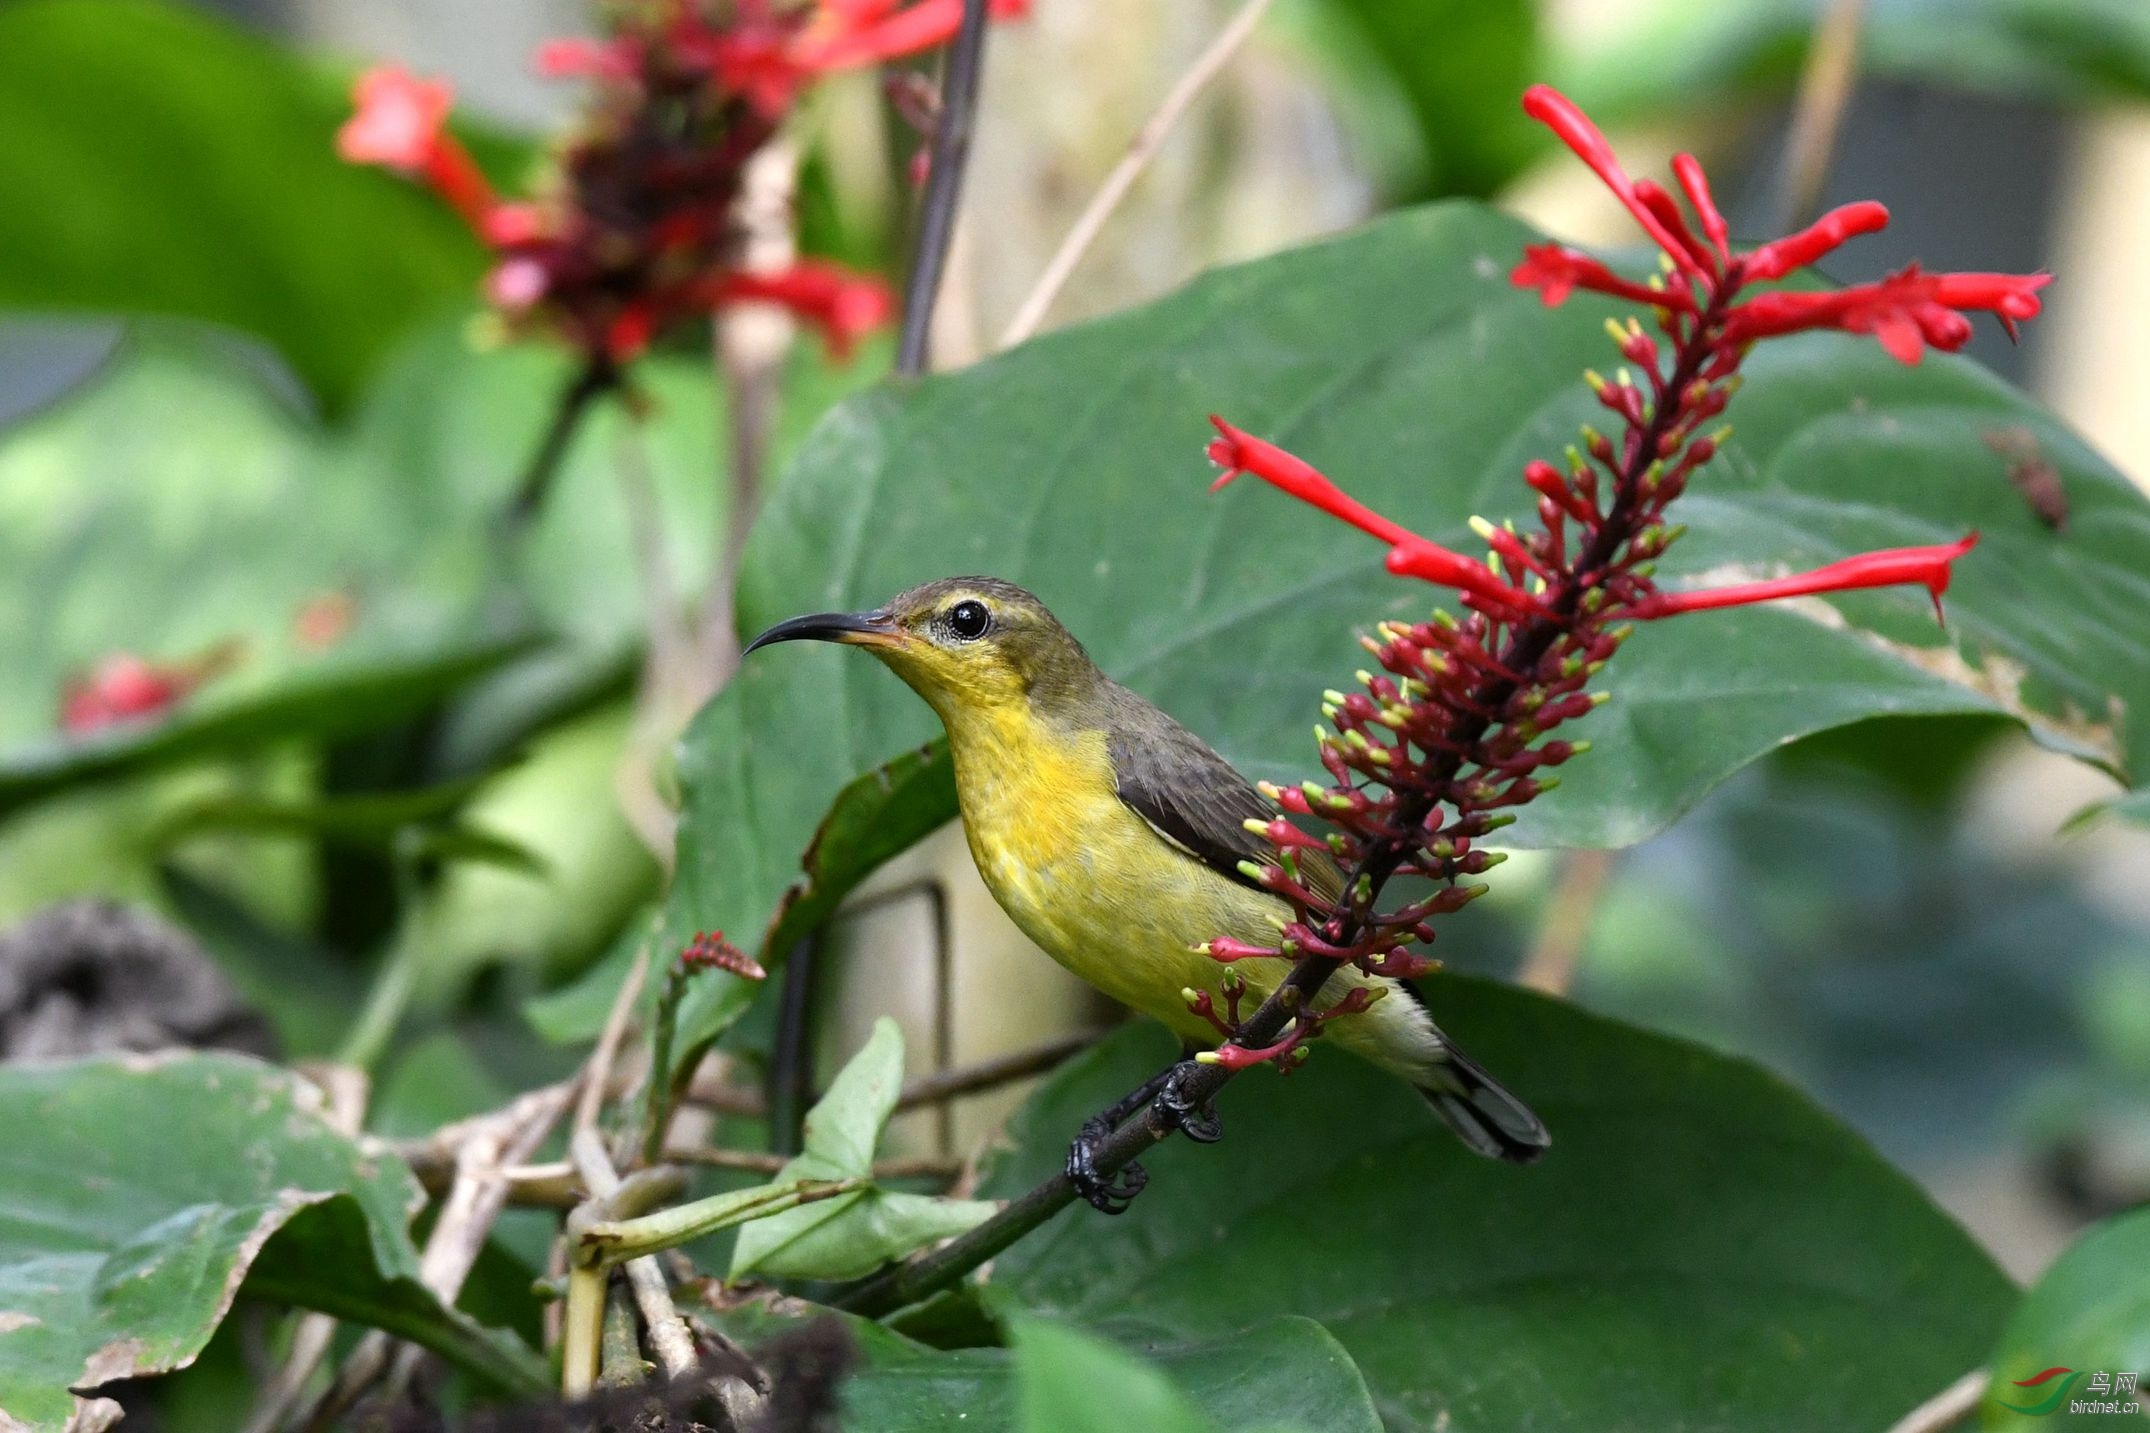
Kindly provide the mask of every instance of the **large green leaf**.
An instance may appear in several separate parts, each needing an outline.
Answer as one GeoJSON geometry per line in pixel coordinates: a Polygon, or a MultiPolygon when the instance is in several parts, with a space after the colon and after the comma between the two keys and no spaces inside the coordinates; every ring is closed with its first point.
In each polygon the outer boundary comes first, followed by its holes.
{"type": "Polygon", "coordinates": [[[176,1055],[0,1069],[0,1125],[9,1131],[0,1166],[0,1409],[31,1430],[58,1430],[106,1382],[183,1367],[198,1354],[240,1290],[370,1323],[425,1344],[523,1393],[542,1392],[546,1379],[536,1354],[442,1306],[418,1281],[418,1258],[405,1227],[423,1197],[409,1170],[383,1153],[368,1153],[321,1122],[318,1092],[286,1072],[230,1055],[176,1055]]]}
{"type": "MultiPolygon", "coordinates": [[[[2045,1425],[2024,1417],[2057,1397],[2062,1408],[2071,1400],[2130,1403],[2130,1394],[2112,1392],[2114,1373],[2132,1373],[2138,1384],[2150,1383],[2150,1292],[2142,1273],[2150,1264],[2150,1207],[2120,1214],[2085,1233],[2039,1280],[2010,1319],[1990,1362],[1992,1381],[1984,1407],[1985,1426],[1998,1429],[2034,1429],[2045,1425]],[[2057,1366],[2063,1373],[2033,1384],[2040,1375],[2057,1366]]],[[[2150,1386],[2135,1390],[2150,1396],[2150,1386]]]]}
{"type": "Polygon", "coordinates": [[[508,656],[521,644],[517,628],[478,611],[483,569],[476,542],[436,528],[429,546],[418,546],[372,470],[337,460],[313,423],[277,400],[256,356],[192,327],[142,326],[95,382],[0,439],[0,655],[0,809],[75,782],[211,751],[256,748],[272,740],[363,731],[406,717],[508,656]],[[232,654],[229,666],[161,721],[114,727],[77,740],[54,731],[65,682],[114,652],[132,652],[159,663],[186,663],[220,648],[232,654]],[[304,641],[298,619],[309,604],[329,597],[349,602],[350,630],[324,648],[304,641]]]}
{"type": "MultiPolygon", "coordinates": [[[[1335,241],[1209,275],[1174,297],[910,388],[889,387],[839,407],[811,437],[755,530],[740,593],[743,630],[811,610],[868,608],[915,581],[985,570],[1037,589],[1108,671],[1171,711],[1253,775],[1296,780],[1314,768],[1307,730],[1319,695],[1363,661],[1353,637],[1381,618],[1422,616],[1439,594],[1385,575],[1378,546],[1253,483],[1209,497],[1200,454],[1210,410],[1293,447],[1374,506],[1444,541],[1469,545],[1468,516],[1526,515],[1523,461],[1559,451],[1599,410],[1577,375],[1605,359],[1604,308],[1578,300],[1549,311],[1505,278],[1531,231],[1481,208],[1454,203],[1405,213],[1335,241]]],[[[1971,362],[1936,356],[1905,369],[1864,340],[1815,334],[1758,350],[1732,414],[1739,433],[1680,506],[1693,531],[1663,566],[1671,583],[1819,564],[1867,548],[1984,534],[1960,567],[1943,633],[1919,594],[1899,591],[1685,618],[1641,630],[1606,675],[1614,701],[1579,730],[1597,746],[1515,830],[1523,844],[1619,845],[1647,836],[1740,766],[1797,737],[1880,714],[1995,713],[2026,720],[2042,738],[2125,771],[2144,728],[2126,712],[2150,671],[2150,503],[2058,422],[1971,362]],[[2019,428],[2059,473],[2075,515],[2065,534],[2048,529],[2019,497],[1987,435],[2019,428]]],[[[844,781],[935,732],[926,707],[863,652],[802,644],[757,653],[691,729],[681,767],[687,800],[669,928],[759,931],[844,781]]]]}
{"type": "MultiPolygon", "coordinates": [[[[857,1278],[932,1242],[964,1232],[996,1211],[990,1202],[936,1197],[869,1186],[855,1192],[793,1208],[742,1226],[734,1248],[730,1274],[817,1279],[857,1278]]],[[[775,1181],[871,1179],[873,1157],[901,1090],[904,1044],[898,1024],[886,1016],[877,1020],[867,1043],[843,1068],[804,1120],[803,1150],[775,1176],[775,1181]]]]}
{"type": "MultiPolygon", "coordinates": [[[[931,1348],[865,1320],[845,1319],[864,1357],[841,1389],[847,1427],[879,1433],[940,1433],[952,1427],[975,1433],[1057,1433],[1093,1428],[1165,1433],[1218,1428],[1234,1433],[1289,1429],[1337,1433],[1381,1433],[1383,1425],[1359,1371],[1337,1340],[1313,1320],[1290,1315],[1249,1317],[1221,1336],[1106,1341],[1062,1322],[1019,1314],[1009,1320],[1012,1347],[931,1348]],[[1061,1392],[1076,1378],[1088,1380],[1088,1411],[1065,1405],[1061,1392]]],[[[775,1322],[748,1307],[726,1317],[733,1334],[752,1343],[770,1331],[775,1322]]]]}
{"type": "MultiPolygon", "coordinates": [[[[2150,9],[2135,0],[1871,0],[1863,28],[1861,66],[1868,73],[1990,93],[2070,104],[2150,97],[2150,9]]],[[[1586,46],[1552,60],[1562,86],[1604,122],[1630,122],[1754,93],[1787,91],[1798,75],[1821,0],[1748,0],[1736,6],[1706,0],[1655,0],[1613,27],[1593,27],[1586,46]]]]}
{"type": "MultiPolygon", "coordinates": [[[[325,401],[340,407],[415,319],[467,300],[483,268],[482,251],[447,207],[406,180],[345,164],[334,152],[334,129],[349,112],[344,83],[199,8],[144,0],[25,0],[0,7],[0,126],[11,138],[0,158],[0,305],[180,314],[248,329],[274,342],[325,401]]],[[[486,145],[488,157],[515,162],[502,146],[486,145]]]]}
{"type": "MultiPolygon", "coordinates": [[[[1546,1160],[1526,1168],[1484,1161],[1463,1150],[1408,1089],[1341,1053],[1324,1050],[1288,1081],[1262,1073],[1234,1084],[1221,1102],[1227,1137],[1209,1149],[1173,1141],[1149,1157],[1150,1187],[1123,1218],[1107,1220],[1077,1205],[994,1261],[987,1290],[996,1302],[1082,1323],[1118,1338],[1204,1338],[1286,1311],[1318,1320],[1358,1362],[1389,1431],[1684,1430],[1763,1426],[1784,1431],[1883,1427],[1986,1356],[2015,1292],[1971,1239],[1856,1137],[1759,1068],[1533,995],[1452,977],[1426,988],[1446,1027],[1544,1115],[1555,1140],[1546,1160]]],[[[1016,1151],[991,1170],[981,1192],[1007,1197],[1058,1168],[1078,1124],[1171,1056],[1162,1032],[1134,1026],[1058,1072],[1018,1117],[1016,1151]]]]}

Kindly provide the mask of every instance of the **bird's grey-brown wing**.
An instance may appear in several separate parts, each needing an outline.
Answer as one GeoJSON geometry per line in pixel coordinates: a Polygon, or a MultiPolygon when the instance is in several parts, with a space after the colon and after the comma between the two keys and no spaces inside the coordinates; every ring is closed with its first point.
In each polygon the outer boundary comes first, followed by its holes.
{"type": "MultiPolygon", "coordinates": [[[[1123,689],[1113,692],[1115,708],[1105,726],[1120,799],[1169,842],[1233,880],[1260,890],[1239,868],[1240,861],[1273,862],[1276,852],[1264,838],[1245,828],[1247,820],[1269,821],[1278,811],[1246,778],[1202,741],[1158,709],[1123,689]]],[[[1299,869],[1305,886],[1327,901],[1342,894],[1342,875],[1324,852],[1302,851],[1299,869]]]]}

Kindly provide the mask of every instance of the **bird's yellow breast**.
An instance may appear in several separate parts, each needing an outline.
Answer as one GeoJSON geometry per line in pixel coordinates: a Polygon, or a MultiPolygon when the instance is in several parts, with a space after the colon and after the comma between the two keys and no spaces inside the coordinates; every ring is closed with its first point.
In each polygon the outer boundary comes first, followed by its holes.
{"type": "MultiPolygon", "coordinates": [[[[1214,1045],[1217,1031],[1187,1007],[1182,990],[1208,990],[1221,1011],[1224,967],[1194,948],[1218,936],[1271,944],[1288,909],[1281,901],[1232,879],[1188,854],[1121,800],[1105,733],[1056,727],[1018,706],[978,705],[941,712],[950,735],[960,809],[973,859],[998,902],[1030,939],[1065,968],[1112,998],[1154,1017],[1187,1039],[1214,1045]]],[[[1438,1036],[1416,1003],[1398,997],[1334,1027],[1339,1043],[1385,1067],[1413,1077],[1439,1056],[1438,1036]]],[[[1290,967],[1283,960],[1248,960],[1235,966],[1251,989],[1247,1011],[1280,982],[1290,967]]],[[[1325,1007],[1357,985],[1390,983],[1347,969],[1332,978],[1319,1003],[1325,1007]]]]}
{"type": "Polygon", "coordinates": [[[1223,969],[1192,948],[1220,934],[1254,941],[1273,936],[1283,905],[1216,872],[1167,841],[1120,799],[1104,733],[1056,729],[1021,712],[986,712],[963,718],[951,734],[959,799],[969,845],[981,874],[998,901],[1030,938],[1063,966],[1109,995],[1196,1039],[1214,1032],[1186,1008],[1180,993],[1184,988],[1215,989],[1223,969]]]}

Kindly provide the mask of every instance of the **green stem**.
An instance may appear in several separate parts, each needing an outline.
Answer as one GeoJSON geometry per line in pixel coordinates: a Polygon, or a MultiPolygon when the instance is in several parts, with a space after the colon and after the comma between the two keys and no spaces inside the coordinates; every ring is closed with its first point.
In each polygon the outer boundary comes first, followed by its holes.
{"type": "Polygon", "coordinates": [[[569,1271],[563,1328],[561,1390],[570,1401],[586,1396],[594,1385],[599,1370],[606,1287],[610,1271],[602,1265],[572,1266],[569,1271]]]}
{"type": "Polygon", "coordinates": [[[788,1210],[799,1205],[842,1195],[868,1186],[868,1179],[855,1178],[839,1180],[802,1180],[722,1194],[634,1218],[579,1223],[571,1219],[570,1232],[576,1240],[573,1256],[575,1266],[598,1268],[681,1245],[706,1234],[788,1210]]]}

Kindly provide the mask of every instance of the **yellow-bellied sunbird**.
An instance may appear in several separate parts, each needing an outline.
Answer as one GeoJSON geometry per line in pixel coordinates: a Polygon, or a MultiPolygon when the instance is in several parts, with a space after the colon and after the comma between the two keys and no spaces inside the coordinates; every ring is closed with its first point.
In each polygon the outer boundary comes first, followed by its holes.
{"type": "MultiPolygon", "coordinates": [[[[1100,672],[1081,645],[1030,592],[999,579],[961,576],[914,587],[873,612],[800,616],[763,631],[745,650],[806,638],[866,647],[936,711],[948,734],[963,825],[977,868],[1000,905],[1046,954],[1109,996],[1155,1017],[1187,1041],[1215,1045],[1216,1029],[1188,1006],[1185,990],[1208,991],[1220,1009],[1224,967],[1195,949],[1218,936],[1269,944],[1290,907],[1242,873],[1240,862],[1272,860],[1274,851],[1246,822],[1272,820],[1276,809],[1237,770],[1173,718],[1100,672]]],[[[1527,1163],[1548,1148],[1548,1132],[1532,1111],[1445,1037],[1410,986],[1346,967],[1330,978],[1318,1002],[1324,1011],[1355,987],[1374,986],[1389,997],[1325,1026],[1325,1038],[1412,1083],[1469,1148],[1486,1156],[1527,1163]]],[[[1343,875],[1323,853],[1309,849],[1300,855],[1302,882],[1327,900],[1342,893],[1343,875]]],[[[1259,958],[1236,962],[1254,999],[1268,995],[1290,971],[1288,960],[1259,958]]]]}

